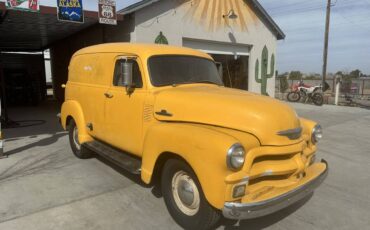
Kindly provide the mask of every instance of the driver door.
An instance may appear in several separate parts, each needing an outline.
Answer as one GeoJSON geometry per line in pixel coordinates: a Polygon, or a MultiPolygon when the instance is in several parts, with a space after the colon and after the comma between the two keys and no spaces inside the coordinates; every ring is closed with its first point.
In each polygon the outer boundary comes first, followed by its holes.
{"type": "Polygon", "coordinates": [[[143,140],[142,133],[142,121],[144,100],[147,94],[143,84],[142,71],[141,65],[139,59],[135,57],[123,57],[121,56],[116,58],[114,71],[113,75],[112,84],[105,94],[106,98],[105,109],[105,134],[109,144],[113,145],[115,147],[133,154],[140,156],[142,151],[143,140]],[[123,83],[123,75],[120,69],[120,64],[125,61],[132,62],[133,65],[132,70],[134,87],[129,93],[123,83]]]}

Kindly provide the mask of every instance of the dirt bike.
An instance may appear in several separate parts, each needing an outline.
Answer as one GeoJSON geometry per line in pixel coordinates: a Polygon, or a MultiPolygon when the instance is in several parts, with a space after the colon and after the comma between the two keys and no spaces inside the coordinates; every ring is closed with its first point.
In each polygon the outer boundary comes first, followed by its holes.
{"type": "MultiPolygon", "coordinates": [[[[288,101],[295,102],[297,102],[301,100],[301,98],[304,103],[307,103],[311,101],[316,105],[321,106],[323,105],[323,89],[322,85],[315,86],[311,86],[306,84],[305,85],[302,79],[298,83],[293,85],[292,87],[292,91],[288,93],[287,97],[288,101]]],[[[328,89],[327,82],[325,88],[328,89]]]]}

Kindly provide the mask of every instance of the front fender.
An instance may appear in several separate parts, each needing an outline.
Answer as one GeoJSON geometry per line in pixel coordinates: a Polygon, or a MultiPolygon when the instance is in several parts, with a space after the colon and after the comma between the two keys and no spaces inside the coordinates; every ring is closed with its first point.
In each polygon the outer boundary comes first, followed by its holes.
{"type": "Polygon", "coordinates": [[[311,141],[311,137],[312,131],[315,126],[317,123],[311,120],[309,120],[304,118],[300,118],[300,122],[303,130],[302,129],[302,133],[306,140],[311,141]]]}
{"type": "Polygon", "coordinates": [[[156,162],[160,155],[166,152],[170,152],[178,155],[186,161],[194,171],[198,178],[206,198],[210,204],[216,208],[220,209],[224,206],[226,185],[224,179],[231,171],[227,168],[226,161],[226,153],[229,148],[239,140],[230,135],[202,126],[194,124],[164,123],[159,123],[149,128],[145,137],[144,144],[144,149],[142,159],[142,170],[141,177],[144,182],[150,183],[156,162]]]}
{"type": "Polygon", "coordinates": [[[80,105],[77,101],[72,100],[68,100],[63,103],[61,111],[61,124],[64,130],[68,129],[67,128],[67,119],[69,116],[73,118],[76,124],[78,129],[79,139],[80,143],[82,143],[93,140],[91,136],[88,134],[84,117],[83,111],[80,105]]]}

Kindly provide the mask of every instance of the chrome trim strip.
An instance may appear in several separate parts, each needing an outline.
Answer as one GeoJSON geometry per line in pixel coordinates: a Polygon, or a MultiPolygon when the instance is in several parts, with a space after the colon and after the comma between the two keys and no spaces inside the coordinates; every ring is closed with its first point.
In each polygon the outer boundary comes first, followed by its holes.
{"type": "Polygon", "coordinates": [[[223,213],[224,217],[231,219],[250,219],[259,217],[267,215],[273,213],[291,205],[301,200],[310,194],[324,181],[328,174],[328,163],[324,160],[320,161],[326,164],[326,170],[314,179],[311,181],[293,190],[274,198],[264,201],[252,203],[246,203],[228,202],[224,204],[223,213]]]}
{"type": "Polygon", "coordinates": [[[291,139],[298,139],[301,135],[302,131],[302,127],[298,127],[298,128],[286,130],[281,131],[277,132],[277,135],[289,137],[287,138],[291,139]]]}

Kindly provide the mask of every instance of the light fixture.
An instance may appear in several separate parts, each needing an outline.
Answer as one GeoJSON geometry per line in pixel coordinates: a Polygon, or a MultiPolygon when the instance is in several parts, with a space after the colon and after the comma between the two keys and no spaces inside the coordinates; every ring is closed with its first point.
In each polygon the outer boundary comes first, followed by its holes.
{"type": "Polygon", "coordinates": [[[238,14],[237,16],[232,8],[228,13],[229,14],[223,15],[223,19],[224,18],[228,17],[228,19],[237,19],[238,18],[238,14]]]}

